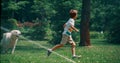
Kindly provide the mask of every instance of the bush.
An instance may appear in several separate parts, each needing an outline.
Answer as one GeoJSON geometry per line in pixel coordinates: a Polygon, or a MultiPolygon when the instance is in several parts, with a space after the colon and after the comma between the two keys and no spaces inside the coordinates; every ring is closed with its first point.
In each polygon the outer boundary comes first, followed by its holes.
{"type": "Polygon", "coordinates": [[[56,45],[54,44],[59,44],[62,38],[62,33],[61,32],[57,32],[53,31],[52,36],[53,38],[48,42],[51,44],[56,45]]]}
{"type": "Polygon", "coordinates": [[[37,40],[42,40],[46,39],[50,40],[51,39],[51,35],[52,33],[50,28],[50,24],[49,23],[51,22],[44,20],[46,21],[42,21],[41,24],[42,25],[38,25],[33,27],[33,31],[30,31],[28,32],[30,36],[30,39],[37,40]]]}
{"type": "Polygon", "coordinates": [[[104,33],[103,32],[91,31],[90,34],[90,38],[93,39],[106,39],[104,37],[104,33]]]}
{"type": "Polygon", "coordinates": [[[64,21],[62,20],[58,21],[60,20],[57,21],[53,21],[51,22],[52,24],[51,28],[52,32],[52,36],[51,34],[52,38],[49,42],[51,44],[59,44],[61,40],[63,29],[63,25],[64,21]],[[57,23],[57,24],[56,25],[56,23],[57,23]]]}
{"type": "Polygon", "coordinates": [[[17,29],[17,20],[13,18],[11,18],[7,20],[2,20],[1,23],[2,23],[1,26],[4,26],[2,27],[6,28],[10,30],[17,29]]]}
{"type": "Polygon", "coordinates": [[[108,32],[107,37],[108,42],[116,44],[120,44],[120,37],[119,39],[120,33],[120,21],[115,21],[113,22],[112,22],[110,27],[109,28],[108,32]]]}

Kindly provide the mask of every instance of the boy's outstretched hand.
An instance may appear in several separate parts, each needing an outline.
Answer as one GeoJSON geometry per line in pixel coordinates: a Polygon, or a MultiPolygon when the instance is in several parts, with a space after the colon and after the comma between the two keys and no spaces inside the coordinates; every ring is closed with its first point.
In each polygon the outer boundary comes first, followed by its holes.
{"type": "Polygon", "coordinates": [[[79,30],[77,29],[74,31],[79,32],[79,30]]]}
{"type": "Polygon", "coordinates": [[[70,27],[77,32],[79,32],[79,30],[73,26],[70,27]]]}

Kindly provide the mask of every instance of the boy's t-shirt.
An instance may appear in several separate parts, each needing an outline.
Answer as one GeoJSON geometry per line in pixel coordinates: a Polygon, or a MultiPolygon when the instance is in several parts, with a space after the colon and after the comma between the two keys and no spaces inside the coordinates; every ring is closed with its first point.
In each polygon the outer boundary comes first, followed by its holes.
{"type": "Polygon", "coordinates": [[[64,34],[68,36],[71,36],[71,31],[70,33],[69,29],[72,25],[73,27],[75,23],[74,19],[70,18],[65,24],[67,25],[64,27],[63,35],[64,34]]]}

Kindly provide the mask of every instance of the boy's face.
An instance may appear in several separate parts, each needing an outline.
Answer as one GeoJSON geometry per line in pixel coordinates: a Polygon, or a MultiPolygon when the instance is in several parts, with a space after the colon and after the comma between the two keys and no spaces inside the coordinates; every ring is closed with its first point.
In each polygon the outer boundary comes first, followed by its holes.
{"type": "Polygon", "coordinates": [[[74,9],[70,10],[70,17],[74,19],[78,18],[77,17],[77,15],[78,11],[76,10],[72,10],[74,9]]]}
{"type": "Polygon", "coordinates": [[[76,16],[73,18],[76,19],[78,17],[76,13],[76,16]]]}

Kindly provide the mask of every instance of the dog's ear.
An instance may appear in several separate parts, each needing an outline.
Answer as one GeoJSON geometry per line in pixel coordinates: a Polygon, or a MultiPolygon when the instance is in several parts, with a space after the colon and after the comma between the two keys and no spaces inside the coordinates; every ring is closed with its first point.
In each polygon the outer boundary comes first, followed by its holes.
{"type": "Polygon", "coordinates": [[[12,30],[11,33],[14,33],[15,31],[16,30],[12,30]]]}

